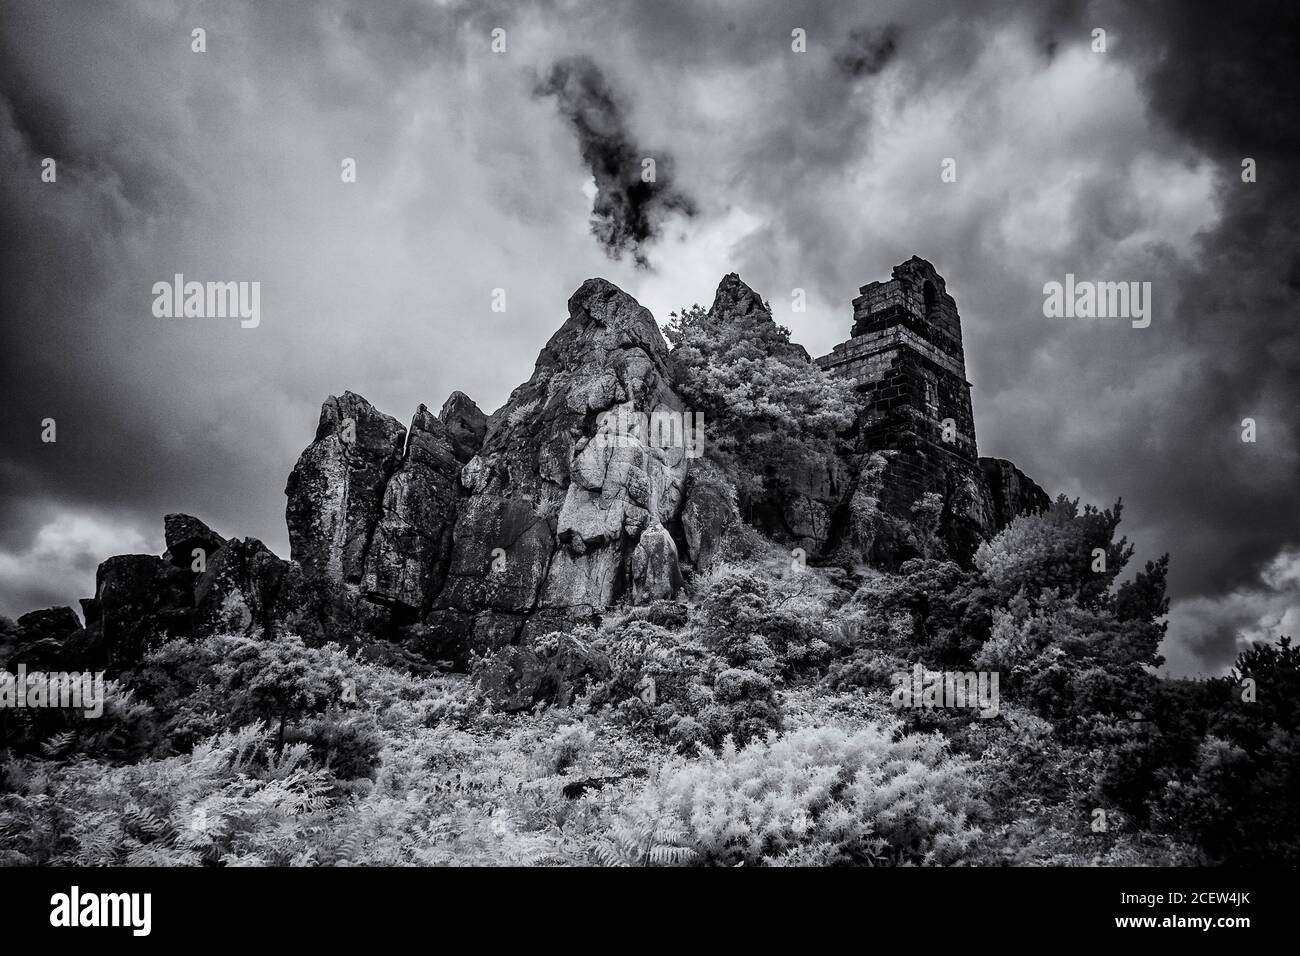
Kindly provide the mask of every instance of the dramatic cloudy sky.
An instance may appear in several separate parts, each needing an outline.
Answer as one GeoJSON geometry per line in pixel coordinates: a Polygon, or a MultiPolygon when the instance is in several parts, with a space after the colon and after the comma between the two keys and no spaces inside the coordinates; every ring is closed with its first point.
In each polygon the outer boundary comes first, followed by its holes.
{"type": "Polygon", "coordinates": [[[635,295],[662,320],[679,305],[708,302],[721,275],[738,270],[814,355],[846,337],[855,290],[916,252],[944,273],[962,314],[981,452],[1011,458],[1048,489],[1105,505],[1124,497],[1126,531],[1144,559],[1171,551],[1174,605],[1166,651],[1173,673],[1221,672],[1243,641],[1300,633],[1300,393],[1297,15],[1261,4],[1026,2],[845,2],[650,0],[253,2],[0,0],[0,613],[11,615],[91,594],[96,563],[115,552],[161,551],[161,514],[180,509],[287,554],[282,487],[327,395],[350,387],[400,419],[460,388],[491,412],[524,379],[582,279],[602,274],[635,295]],[[1065,276],[1153,283],[1152,325],[1043,318],[1042,285],[1065,276]],[[151,285],[178,272],[195,279],[261,281],[261,324],[153,318],[151,285]],[[639,183],[642,159],[656,159],[655,187],[639,183]],[[57,160],[57,183],[40,182],[42,158],[57,160]],[[1257,160],[1258,183],[1241,182],[1242,158],[1257,160]],[[957,159],[957,183],[940,182],[940,162],[957,159]],[[1258,442],[1240,441],[1242,418],[1257,420],[1258,442]],[[40,442],[42,419],[57,420],[57,442],[40,442]],[[357,160],[358,182],[341,182],[343,158],[357,160]],[[207,53],[191,52],[193,28],[207,30],[207,53]],[[791,312],[792,289],[807,290],[807,312],[791,312]],[[807,52],[791,51],[793,29],[806,30],[807,52]],[[491,52],[493,29],[505,29],[506,53],[491,52]],[[1106,53],[1090,50],[1095,28],[1106,29],[1106,53]],[[490,309],[496,288],[507,290],[505,313],[490,309]]]}

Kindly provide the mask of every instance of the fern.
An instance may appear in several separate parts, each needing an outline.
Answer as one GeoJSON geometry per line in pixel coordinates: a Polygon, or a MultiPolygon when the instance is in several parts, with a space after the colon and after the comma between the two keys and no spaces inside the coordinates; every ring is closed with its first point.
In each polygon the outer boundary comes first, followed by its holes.
{"type": "Polygon", "coordinates": [[[699,856],[696,850],[684,845],[686,838],[685,828],[671,816],[643,811],[635,810],[615,819],[608,838],[596,846],[595,853],[598,862],[604,866],[683,866],[695,862],[699,856]]]}
{"type": "Polygon", "coordinates": [[[69,730],[53,735],[41,744],[41,751],[44,756],[51,759],[58,757],[71,747],[77,736],[75,731],[69,730]]]}
{"type": "Polygon", "coordinates": [[[595,851],[598,861],[606,865],[759,864],[878,865],[951,863],[963,860],[979,833],[968,822],[980,807],[973,793],[974,781],[963,762],[947,757],[941,737],[916,734],[897,741],[873,726],[853,733],[825,727],[797,730],[786,736],[738,749],[728,740],[718,752],[693,761],[677,760],[666,767],[614,820],[608,840],[595,851]]]}

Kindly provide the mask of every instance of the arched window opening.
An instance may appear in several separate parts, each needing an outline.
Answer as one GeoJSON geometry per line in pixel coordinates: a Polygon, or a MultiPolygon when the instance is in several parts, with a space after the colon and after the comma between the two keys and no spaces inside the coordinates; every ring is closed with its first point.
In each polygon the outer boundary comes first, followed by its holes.
{"type": "Polygon", "coordinates": [[[938,302],[938,295],[936,287],[932,281],[926,280],[923,286],[924,311],[925,319],[933,321],[937,318],[938,302]]]}

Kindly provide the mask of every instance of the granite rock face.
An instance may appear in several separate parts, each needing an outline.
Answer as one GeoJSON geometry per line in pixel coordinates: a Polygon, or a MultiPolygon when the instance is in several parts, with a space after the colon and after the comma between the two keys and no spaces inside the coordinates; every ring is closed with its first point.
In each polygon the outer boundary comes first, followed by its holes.
{"type": "Polygon", "coordinates": [[[19,617],[16,622],[20,641],[25,642],[47,639],[62,640],[81,630],[81,621],[71,607],[61,606],[30,612],[19,617]]]}
{"type": "Polygon", "coordinates": [[[705,459],[693,463],[688,479],[681,520],[682,530],[688,559],[698,571],[707,569],[713,560],[726,534],[740,524],[736,490],[715,465],[705,459]]]}
{"type": "Polygon", "coordinates": [[[673,538],[663,524],[657,524],[642,533],[633,551],[630,570],[633,603],[642,605],[674,597],[682,585],[678,552],[673,538]]]}
{"type": "Polygon", "coordinates": [[[193,585],[195,635],[226,634],[249,635],[259,630],[266,635],[278,631],[290,603],[284,587],[290,564],[275,555],[258,539],[231,540],[215,553],[193,585]]]}
{"type": "Polygon", "coordinates": [[[87,630],[102,648],[109,669],[119,670],[137,663],[145,653],[172,639],[192,637],[193,633],[193,574],[153,555],[130,554],[111,557],[98,566],[94,598],[82,601],[87,630]]]}
{"type": "Polygon", "coordinates": [[[438,418],[446,428],[446,436],[456,460],[465,464],[481,449],[487,430],[488,418],[470,398],[460,391],[453,391],[440,410],[438,418]]]}
{"type": "MultiPolygon", "coordinates": [[[[380,513],[369,544],[362,587],[365,597],[413,620],[428,610],[433,597],[441,587],[450,561],[462,463],[457,457],[457,447],[451,428],[421,405],[413,418],[401,461],[384,488],[380,513]]],[[[461,444],[462,453],[469,446],[461,444]]]]}
{"type": "Polygon", "coordinates": [[[21,663],[29,669],[62,670],[77,670],[82,662],[102,666],[102,648],[93,645],[78,616],[70,607],[60,606],[30,612],[21,616],[13,623],[0,617],[0,665],[12,671],[21,663]]]}
{"type": "Polygon", "coordinates": [[[402,458],[407,430],[395,419],[378,411],[363,398],[349,391],[338,397],[331,396],[322,407],[315,440],[302,454],[289,477],[285,491],[288,498],[286,513],[292,560],[298,562],[309,577],[325,579],[340,584],[359,586],[365,573],[365,559],[372,535],[382,513],[385,487],[402,458]]]}
{"type": "MultiPolygon", "coordinates": [[[[677,522],[689,462],[682,447],[660,447],[641,418],[655,412],[681,415],[682,404],[670,385],[666,345],[650,313],[611,283],[597,279],[585,282],[569,300],[569,318],[541,352],[531,379],[514,391],[505,407],[494,415],[481,450],[465,467],[461,479],[469,495],[456,522],[454,552],[448,579],[428,620],[461,647],[478,650],[526,641],[529,634],[567,620],[591,618],[632,588],[633,554],[644,533],[677,522]]],[[[653,559],[667,565],[642,570],[654,590],[678,578],[675,549],[655,547],[653,559]]]]}
{"type": "Polygon", "coordinates": [[[203,564],[226,544],[225,540],[199,519],[182,513],[172,513],[164,516],[164,537],[167,549],[164,558],[177,567],[193,569],[200,557],[196,552],[201,552],[203,564]]]}

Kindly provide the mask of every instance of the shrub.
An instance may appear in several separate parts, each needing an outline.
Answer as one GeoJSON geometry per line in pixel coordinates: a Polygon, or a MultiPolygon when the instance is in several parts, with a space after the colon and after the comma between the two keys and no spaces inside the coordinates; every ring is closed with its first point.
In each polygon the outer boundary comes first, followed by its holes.
{"type": "Polygon", "coordinates": [[[697,760],[669,762],[647,785],[617,819],[598,857],[605,863],[696,863],[708,865],[749,865],[942,864],[960,862],[969,854],[979,834],[971,822],[983,813],[965,762],[948,756],[940,736],[915,735],[896,740],[876,726],[850,733],[835,727],[803,729],[737,750],[732,743],[697,760]]]}
{"type": "Polygon", "coordinates": [[[544,764],[552,773],[561,774],[579,762],[595,743],[596,733],[581,723],[570,723],[559,728],[551,739],[543,745],[544,764]]]}
{"type": "Polygon", "coordinates": [[[698,744],[717,746],[727,735],[746,741],[781,726],[781,714],[771,679],[754,670],[728,667],[726,661],[689,636],[674,633],[644,621],[631,620],[601,633],[594,646],[606,661],[608,678],[594,685],[588,702],[595,707],[610,706],[621,721],[634,726],[646,726],[656,735],[689,752],[698,744]]]}
{"type": "Polygon", "coordinates": [[[531,709],[540,705],[566,707],[584,689],[593,673],[603,669],[598,656],[593,656],[589,644],[593,632],[588,628],[579,628],[573,635],[550,631],[530,646],[506,646],[488,654],[475,657],[471,666],[472,679],[495,707],[509,713],[531,709]]]}
{"type": "Polygon", "coordinates": [[[329,775],[309,767],[305,743],[277,750],[274,732],[259,723],[198,743],[189,754],[116,768],[90,760],[54,766],[25,760],[14,771],[14,791],[0,798],[0,865],[194,865],[236,861],[248,865],[299,865],[312,861],[304,822],[324,805],[329,775]]]}
{"type": "Polygon", "coordinates": [[[720,564],[709,577],[708,585],[697,611],[698,632],[704,643],[725,658],[732,666],[752,669],[763,673],[787,676],[823,665],[831,657],[830,630],[826,617],[832,588],[811,569],[779,576],[760,568],[720,564]]]}
{"type": "Polygon", "coordinates": [[[742,744],[762,738],[770,731],[780,731],[782,724],[781,710],[771,679],[754,671],[740,668],[730,668],[717,675],[713,689],[715,702],[701,711],[698,719],[708,732],[711,740],[720,741],[730,737],[742,744]]]}
{"type": "Polygon", "coordinates": [[[374,718],[367,714],[347,714],[332,710],[325,714],[311,719],[285,736],[286,744],[301,742],[307,744],[316,763],[340,780],[350,780],[373,776],[379,765],[383,739],[374,718]]]}
{"type": "Polygon", "coordinates": [[[134,686],[165,718],[164,730],[175,748],[182,751],[214,733],[262,720],[274,726],[281,747],[289,727],[342,701],[354,663],[335,645],[314,649],[295,636],[261,640],[252,637],[219,635],[197,642],[173,640],[147,655],[134,678],[134,686]]]}
{"type": "Polygon", "coordinates": [[[678,629],[684,627],[689,619],[689,608],[682,602],[670,600],[657,600],[647,605],[629,608],[626,616],[626,620],[643,620],[657,626],[669,629],[678,629]]]}
{"type": "Polygon", "coordinates": [[[1054,590],[1062,597],[1075,599],[1082,606],[1093,607],[1106,602],[1111,584],[1132,555],[1133,549],[1124,538],[1113,542],[1113,535],[1122,515],[1122,504],[1117,502],[1113,509],[1101,511],[1088,504],[1080,514],[1077,500],[1072,501],[1061,495],[1046,512],[1019,516],[992,540],[980,546],[975,557],[975,564],[988,582],[1006,601],[1022,590],[1032,600],[1045,590],[1054,590]],[[1105,554],[1104,570],[1093,571],[1094,549],[1101,549],[1105,554]]]}
{"type": "MultiPolygon", "coordinates": [[[[154,708],[118,681],[109,679],[102,683],[102,712],[96,717],[85,716],[84,710],[53,708],[0,708],[0,755],[5,749],[65,760],[78,756],[95,758],[114,763],[133,762],[167,748],[160,746],[160,722],[154,708]]],[[[3,761],[0,757],[0,781],[3,781],[3,761]]]]}
{"type": "Polygon", "coordinates": [[[1275,726],[1263,748],[1256,755],[1231,742],[1210,736],[1201,745],[1197,767],[1189,779],[1169,782],[1162,796],[1156,815],[1168,830],[1187,835],[1206,851],[1213,862],[1229,865],[1276,865],[1294,867],[1300,863],[1300,735],[1275,726]]]}
{"type": "Polygon", "coordinates": [[[756,303],[754,308],[716,313],[695,306],[672,313],[665,334],[673,346],[670,359],[676,390],[690,408],[704,413],[711,428],[706,454],[735,482],[742,512],[748,514],[767,492],[778,489],[802,468],[817,467],[832,450],[837,433],[851,424],[856,406],[851,385],[824,372],[811,362],[805,350],[789,341],[789,331],[772,321],[770,310],[756,303]]]}
{"type": "Polygon", "coordinates": [[[860,689],[866,690],[891,689],[894,675],[909,668],[907,662],[873,648],[862,648],[831,665],[826,678],[826,685],[834,690],[860,689]]]}

